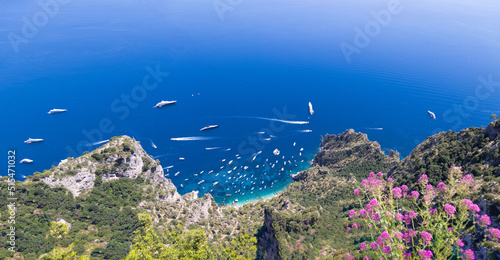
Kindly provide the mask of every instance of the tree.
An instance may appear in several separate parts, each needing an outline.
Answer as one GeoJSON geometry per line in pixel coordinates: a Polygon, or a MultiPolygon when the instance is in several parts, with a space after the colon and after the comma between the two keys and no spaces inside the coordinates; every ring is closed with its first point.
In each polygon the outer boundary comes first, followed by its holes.
{"type": "Polygon", "coordinates": [[[65,248],[55,248],[50,252],[39,257],[38,260],[88,260],[88,257],[84,256],[79,257],[77,256],[75,251],[73,251],[74,244],[71,244],[68,248],[64,249],[65,248]]]}
{"type": "Polygon", "coordinates": [[[204,231],[197,229],[184,232],[171,232],[164,235],[158,234],[154,227],[152,219],[147,213],[139,213],[139,219],[141,224],[141,228],[134,232],[136,235],[132,249],[125,259],[130,260],[134,260],[179,259],[191,259],[195,260],[202,259],[216,259],[215,253],[210,248],[204,231]]]}

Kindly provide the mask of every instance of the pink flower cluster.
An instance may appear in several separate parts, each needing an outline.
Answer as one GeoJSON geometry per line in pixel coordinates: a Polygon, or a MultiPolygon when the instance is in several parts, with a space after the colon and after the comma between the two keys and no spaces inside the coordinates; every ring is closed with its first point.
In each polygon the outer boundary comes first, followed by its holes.
{"type": "Polygon", "coordinates": [[[452,218],[454,216],[455,212],[455,207],[449,204],[446,204],[444,207],[445,212],[447,213],[448,217],[452,218]]]}
{"type": "Polygon", "coordinates": [[[489,234],[489,238],[494,241],[498,241],[500,238],[500,230],[495,228],[490,228],[489,230],[488,228],[489,234]]]}
{"type": "Polygon", "coordinates": [[[481,227],[486,227],[490,225],[491,225],[491,221],[489,216],[487,215],[482,215],[479,220],[478,223],[481,227]]]}
{"type": "Polygon", "coordinates": [[[464,259],[469,260],[475,260],[475,256],[474,252],[470,249],[466,249],[468,250],[465,250],[464,255],[464,259]]]}
{"type": "Polygon", "coordinates": [[[421,258],[425,260],[429,259],[432,259],[433,254],[432,251],[428,250],[423,250],[419,252],[419,256],[423,257],[421,258]]]}
{"type": "Polygon", "coordinates": [[[421,234],[421,238],[423,239],[426,244],[430,244],[429,243],[432,239],[432,235],[429,233],[425,231],[424,230],[421,234]]]}

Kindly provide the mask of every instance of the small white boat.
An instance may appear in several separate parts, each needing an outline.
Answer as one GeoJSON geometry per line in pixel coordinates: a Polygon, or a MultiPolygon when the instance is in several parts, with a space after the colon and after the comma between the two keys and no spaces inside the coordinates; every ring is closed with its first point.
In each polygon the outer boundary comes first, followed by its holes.
{"type": "Polygon", "coordinates": [[[432,119],[436,120],[436,117],[434,113],[428,110],[429,111],[427,111],[429,115],[432,119]]]}
{"type": "Polygon", "coordinates": [[[185,158],[181,157],[178,159],[181,161],[185,160],[185,158]]]}
{"type": "Polygon", "coordinates": [[[277,156],[281,153],[280,152],[278,149],[275,149],[273,152],[274,155],[277,156]]]}
{"type": "Polygon", "coordinates": [[[25,158],[26,159],[22,159],[20,162],[20,163],[24,163],[28,164],[33,163],[33,160],[25,158]]]}
{"type": "Polygon", "coordinates": [[[45,140],[41,139],[34,139],[30,138],[27,140],[23,142],[29,144],[31,143],[42,142],[45,140]]]}
{"type": "Polygon", "coordinates": [[[178,101],[174,100],[172,101],[162,101],[158,103],[153,107],[155,108],[160,108],[167,105],[175,104],[178,101]]]}
{"type": "Polygon", "coordinates": [[[48,113],[48,114],[52,114],[65,112],[68,110],[66,109],[51,109],[48,113]]]}
{"type": "Polygon", "coordinates": [[[202,184],[202,183],[206,181],[204,180],[200,180],[202,181],[198,182],[198,185],[202,184]]]}
{"type": "Polygon", "coordinates": [[[174,176],[176,176],[181,172],[179,171],[175,173],[174,176]]]}
{"type": "Polygon", "coordinates": [[[309,104],[309,111],[310,115],[313,115],[314,113],[313,107],[311,102],[309,102],[308,106],[309,104]]]}
{"type": "Polygon", "coordinates": [[[214,186],[218,184],[218,182],[214,182],[213,185],[214,186]]]}
{"type": "Polygon", "coordinates": [[[151,141],[150,140],[152,147],[156,149],[158,147],[151,141]]]}
{"type": "Polygon", "coordinates": [[[205,127],[204,127],[200,129],[200,131],[204,131],[216,128],[220,127],[217,125],[210,125],[205,127]]]}

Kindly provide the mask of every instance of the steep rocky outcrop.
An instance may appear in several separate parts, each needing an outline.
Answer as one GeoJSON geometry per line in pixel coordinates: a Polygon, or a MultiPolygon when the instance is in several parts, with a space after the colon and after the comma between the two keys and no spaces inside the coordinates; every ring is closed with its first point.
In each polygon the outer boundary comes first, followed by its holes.
{"type": "Polygon", "coordinates": [[[387,171],[399,163],[399,152],[391,151],[388,156],[383,153],[380,146],[377,142],[373,142],[369,140],[366,134],[355,132],[352,128],[341,134],[335,135],[326,135],[321,142],[321,149],[315,157],[313,161],[313,166],[318,166],[328,168],[329,172],[339,174],[348,175],[351,173],[361,176],[365,176],[372,171],[387,171]]]}
{"type": "Polygon", "coordinates": [[[267,209],[264,212],[264,224],[259,232],[258,237],[259,238],[258,243],[258,250],[259,248],[258,254],[260,259],[271,260],[279,260],[283,259],[279,255],[278,246],[278,242],[276,238],[276,232],[273,227],[273,223],[274,221],[271,210],[267,209]]]}
{"type": "Polygon", "coordinates": [[[442,180],[446,178],[447,170],[452,164],[460,166],[465,173],[480,177],[495,176],[500,175],[500,120],[496,120],[488,125],[485,129],[474,127],[469,128],[456,132],[451,131],[438,133],[429,137],[415,148],[412,152],[395,167],[389,171],[389,175],[393,177],[398,183],[405,184],[411,187],[423,173],[428,175],[431,183],[435,185],[442,180]]]}
{"type": "Polygon", "coordinates": [[[89,153],[87,153],[77,158],[69,158],[63,162],[58,166],[46,171],[42,174],[35,175],[27,180],[29,182],[38,179],[51,187],[63,187],[67,189],[76,197],[89,192],[94,187],[94,183],[97,179],[103,182],[107,182],[123,178],[136,179],[140,177],[151,182],[153,187],[159,187],[157,199],[166,202],[173,202],[181,199],[174,184],[168,179],[164,177],[164,173],[160,164],[149,156],[144,150],[139,142],[127,136],[122,136],[113,138],[106,144],[89,153]]]}

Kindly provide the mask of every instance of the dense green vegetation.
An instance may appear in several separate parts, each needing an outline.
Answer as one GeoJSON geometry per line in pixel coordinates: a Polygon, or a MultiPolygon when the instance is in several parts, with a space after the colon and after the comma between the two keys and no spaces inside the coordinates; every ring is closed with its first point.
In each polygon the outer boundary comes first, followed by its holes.
{"type": "MultiPolygon", "coordinates": [[[[49,188],[45,183],[29,183],[25,184],[17,183],[17,211],[16,227],[20,232],[16,232],[16,242],[18,251],[23,253],[26,259],[35,259],[40,255],[48,252],[57,247],[67,247],[74,242],[74,248],[78,255],[86,253],[91,255],[95,259],[123,259],[129,251],[129,245],[132,241],[134,232],[138,226],[137,210],[133,209],[144,197],[140,191],[140,184],[137,180],[121,179],[116,181],[103,183],[94,187],[90,194],[84,198],[75,198],[64,188],[49,188]],[[72,224],[68,234],[63,237],[56,236],[50,234],[51,224],[54,220],[61,218],[72,224]],[[107,246],[102,242],[109,242],[107,246]]],[[[7,197],[7,183],[1,182],[0,187],[1,196],[7,197]]],[[[4,258],[13,254],[4,247],[0,251],[0,258],[4,258]]],[[[0,203],[0,211],[7,212],[7,201],[3,199],[0,203]]],[[[4,213],[0,219],[5,223],[8,217],[4,213]]],[[[3,233],[0,242],[5,244],[6,237],[3,233]]]]}

